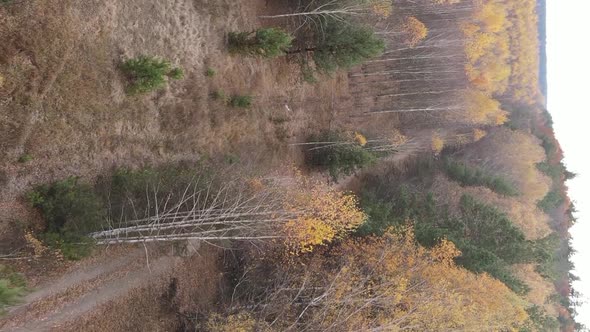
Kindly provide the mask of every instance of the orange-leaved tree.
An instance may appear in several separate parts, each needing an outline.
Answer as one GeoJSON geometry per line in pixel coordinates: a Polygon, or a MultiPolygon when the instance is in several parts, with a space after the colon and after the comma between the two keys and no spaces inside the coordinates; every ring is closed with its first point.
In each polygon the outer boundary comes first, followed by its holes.
{"type": "Polygon", "coordinates": [[[411,17],[407,18],[403,26],[403,29],[406,34],[405,43],[411,47],[415,46],[422,41],[428,36],[428,29],[425,24],[416,18],[417,17],[411,17]]]}
{"type": "Polygon", "coordinates": [[[283,229],[286,244],[294,254],[312,251],[314,247],[331,242],[336,239],[340,239],[360,226],[366,219],[366,215],[360,210],[356,197],[350,193],[339,192],[327,185],[299,176],[297,185],[291,188],[286,195],[284,201],[286,211],[292,211],[294,217],[285,223],[283,229]]]}
{"type": "Polygon", "coordinates": [[[266,295],[254,307],[253,314],[263,327],[270,322],[274,330],[369,331],[383,330],[388,331],[441,331],[446,330],[479,331],[488,330],[499,331],[516,329],[527,320],[526,303],[504,285],[486,274],[475,274],[455,265],[453,259],[461,254],[452,243],[444,239],[431,250],[416,245],[413,232],[410,228],[399,232],[386,232],[384,236],[359,239],[349,239],[322,254],[315,254],[292,266],[278,266],[275,278],[265,290],[266,295]]]}
{"type": "Polygon", "coordinates": [[[466,121],[476,124],[501,125],[506,122],[508,118],[508,113],[501,109],[501,103],[490,96],[490,95],[482,91],[468,89],[463,92],[463,96],[465,105],[466,117],[466,121]]]}

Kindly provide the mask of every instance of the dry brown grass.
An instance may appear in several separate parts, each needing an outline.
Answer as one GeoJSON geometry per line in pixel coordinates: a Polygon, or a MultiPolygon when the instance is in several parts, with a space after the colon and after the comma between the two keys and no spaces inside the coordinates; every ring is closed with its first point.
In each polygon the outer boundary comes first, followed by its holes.
{"type": "MultiPolygon", "coordinates": [[[[326,79],[314,86],[302,82],[297,65],[286,58],[267,60],[232,57],[226,52],[225,35],[228,31],[247,30],[257,26],[257,11],[266,9],[265,1],[213,1],[201,0],[149,1],[47,0],[25,2],[0,8],[0,72],[4,80],[0,90],[0,202],[6,207],[16,205],[15,200],[34,185],[77,175],[90,180],[114,167],[130,167],[181,162],[194,162],[207,156],[237,155],[242,162],[257,166],[260,172],[301,160],[298,150],[288,148],[287,142],[304,140],[310,133],[330,126],[332,115],[341,109],[334,101],[347,94],[345,73],[326,79]],[[141,54],[157,55],[168,59],[184,68],[186,79],[172,84],[165,90],[141,97],[129,97],[124,94],[124,80],[117,67],[122,60],[141,54]],[[217,89],[224,89],[227,93],[254,95],[253,108],[246,110],[227,108],[208,96],[217,89]],[[216,68],[217,76],[208,79],[203,73],[206,67],[216,68]],[[33,159],[25,164],[16,162],[24,152],[33,159]]],[[[8,207],[0,213],[0,235],[11,240],[10,249],[24,242],[23,231],[14,228],[15,223],[21,223],[23,229],[37,225],[29,215],[15,221],[8,207]]],[[[274,4],[272,11],[285,10],[274,4]]]]}
{"type": "Polygon", "coordinates": [[[265,1],[205,1],[181,0],[161,2],[143,1],[66,1],[48,0],[28,2],[24,5],[3,7],[1,11],[0,44],[4,50],[0,64],[4,84],[0,91],[0,156],[0,168],[5,184],[0,191],[0,195],[11,199],[34,184],[74,175],[91,178],[113,166],[137,166],[186,160],[195,161],[203,156],[230,153],[257,157],[259,162],[271,164],[298,157],[287,146],[286,141],[304,138],[311,132],[330,126],[334,113],[341,112],[345,105],[334,103],[347,95],[346,74],[326,79],[314,86],[302,82],[297,64],[285,58],[270,60],[231,57],[225,50],[225,34],[230,31],[253,29],[256,25],[256,10],[265,10],[265,1]],[[123,59],[140,54],[157,55],[168,59],[184,68],[187,77],[165,90],[141,97],[129,97],[124,94],[124,81],[116,67],[123,59]],[[251,110],[236,110],[221,105],[208,96],[219,88],[229,93],[255,96],[251,110]],[[14,162],[24,151],[34,159],[25,165],[14,162]],[[206,67],[216,68],[217,74],[213,79],[203,76],[206,67]],[[286,118],[285,122],[277,123],[275,118],[286,118]]]}

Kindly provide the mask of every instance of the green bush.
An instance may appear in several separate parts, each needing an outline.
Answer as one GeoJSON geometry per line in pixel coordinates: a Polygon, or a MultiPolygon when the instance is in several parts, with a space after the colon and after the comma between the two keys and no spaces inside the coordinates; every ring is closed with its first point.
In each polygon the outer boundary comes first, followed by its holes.
{"type": "Polygon", "coordinates": [[[285,53],[291,46],[293,39],[293,37],[286,32],[278,28],[262,28],[252,32],[232,32],[228,34],[229,49],[231,53],[243,54],[250,56],[259,56],[269,58],[280,56],[285,54],[285,53]]]}
{"type": "Polygon", "coordinates": [[[169,77],[173,79],[178,80],[184,78],[184,73],[182,69],[178,68],[173,68],[168,74],[169,77]]]}
{"type": "Polygon", "coordinates": [[[207,68],[205,72],[205,76],[210,77],[214,77],[216,75],[216,71],[212,68],[207,68]]]}
{"type": "Polygon", "coordinates": [[[29,154],[24,154],[20,156],[18,160],[19,163],[27,163],[33,160],[33,156],[29,154]]]}
{"type": "Polygon", "coordinates": [[[210,95],[212,99],[219,101],[228,106],[239,108],[248,108],[252,105],[253,97],[248,95],[232,95],[230,98],[225,91],[220,89],[213,92],[210,95]]]}
{"type": "Polygon", "coordinates": [[[167,81],[167,78],[176,79],[181,79],[183,76],[183,71],[179,68],[172,68],[170,62],[155,57],[139,56],[139,57],[125,61],[120,67],[130,80],[130,85],[127,90],[129,94],[138,94],[150,92],[164,87],[167,81]]]}
{"type": "Polygon", "coordinates": [[[41,235],[40,239],[51,248],[58,249],[64,257],[69,260],[79,260],[90,255],[91,254],[95,244],[92,238],[71,232],[48,232],[41,235]]]}
{"type": "Polygon", "coordinates": [[[444,169],[448,177],[464,186],[484,186],[499,194],[506,196],[517,196],[518,192],[514,186],[502,177],[488,175],[481,169],[474,167],[448,159],[445,162],[445,167],[444,169]]]}
{"type": "Polygon", "coordinates": [[[318,82],[314,69],[307,64],[303,64],[305,65],[302,65],[301,70],[302,77],[305,82],[310,84],[314,84],[318,82]]]}
{"type": "Polygon", "coordinates": [[[241,108],[248,108],[251,106],[253,98],[251,96],[245,95],[235,95],[230,98],[229,103],[232,107],[241,108]]]}
{"type": "Polygon", "coordinates": [[[44,185],[36,187],[34,191],[30,192],[28,195],[29,200],[34,207],[38,208],[47,222],[47,226],[46,230],[49,232],[71,232],[81,234],[85,234],[95,229],[101,225],[104,220],[104,212],[103,203],[101,199],[94,191],[93,187],[80,181],[78,177],[71,177],[65,180],[55,182],[49,185],[44,185]]]}
{"type": "Polygon", "coordinates": [[[229,99],[225,91],[220,89],[221,90],[217,90],[211,93],[211,98],[215,100],[222,101],[223,103],[227,103],[229,99]]]}
{"type": "Polygon", "coordinates": [[[26,284],[23,277],[9,268],[1,264],[0,265],[0,314],[2,314],[6,308],[12,305],[17,304],[20,299],[25,292],[26,284]]]}
{"type": "Polygon", "coordinates": [[[31,204],[40,211],[46,222],[46,228],[44,233],[41,237],[49,246],[62,250],[67,259],[78,259],[90,253],[92,241],[84,236],[100,228],[104,221],[106,216],[103,201],[95,192],[93,187],[80,181],[75,177],[71,177],[65,180],[46,185],[39,186],[27,195],[31,204]]]}
{"type": "Polygon", "coordinates": [[[307,142],[336,142],[333,144],[329,144],[322,146],[316,146],[309,149],[306,153],[306,161],[308,165],[327,169],[335,182],[341,175],[350,175],[360,169],[374,164],[377,160],[377,156],[364,148],[356,142],[351,141],[340,132],[325,132],[319,135],[311,137],[307,142]]]}

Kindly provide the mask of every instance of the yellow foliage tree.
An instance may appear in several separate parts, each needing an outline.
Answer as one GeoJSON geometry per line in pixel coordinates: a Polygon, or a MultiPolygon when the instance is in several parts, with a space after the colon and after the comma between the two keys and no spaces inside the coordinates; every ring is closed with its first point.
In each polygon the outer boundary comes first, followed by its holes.
{"type": "Polygon", "coordinates": [[[368,142],[366,137],[362,134],[358,132],[355,132],[354,134],[354,138],[355,140],[359,145],[364,147],[367,143],[368,142]]]}
{"type": "Polygon", "coordinates": [[[485,0],[478,3],[474,10],[470,22],[461,24],[461,28],[466,39],[465,46],[465,51],[470,67],[466,67],[467,74],[472,82],[479,88],[490,93],[508,94],[518,101],[531,104],[539,101],[539,46],[537,17],[535,0],[510,1],[498,0],[485,0]]]}
{"type": "Polygon", "coordinates": [[[470,23],[465,23],[461,25],[461,28],[465,36],[469,38],[473,37],[476,33],[480,31],[480,27],[476,24],[470,23]]]}
{"type": "Polygon", "coordinates": [[[490,51],[495,43],[496,38],[494,34],[486,32],[475,32],[472,38],[467,41],[465,47],[465,52],[468,59],[470,63],[475,63],[483,56],[490,51]]]}
{"type": "Polygon", "coordinates": [[[385,17],[383,18],[388,17],[391,15],[393,9],[392,5],[392,1],[388,0],[371,0],[370,5],[372,13],[378,15],[376,16],[385,17]]]}
{"type": "Polygon", "coordinates": [[[498,33],[502,30],[507,28],[509,22],[507,20],[507,11],[506,7],[502,4],[498,2],[493,1],[489,1],[482,6],[479,11],[475,13],[475,19],[481,22],[486,31],[494,33],[498,33]]]}
{"type": "Polygon", "coordinates": [[[431,148],[435,155],[439,155],[442,151],[445,145],[445,143],[444,139],[437,134],[434,134],[431,139],[431,148]]]}
{"type": "Polygon", "coordinates": [[[294,218],[285,223],[284,228],[286,244],[294,254],[312,251],[315,246],[329,243],[335,239],[339,239],[356,229],[366,220],[366,216],[360,209],[356,198],[353,194],[340,192],[328,186],[300,177],[298,185],[285,196],[285,210],[293,212],[294,218]]]}
{"type": "Polygon", "coordinates": [[[428,36],[428,29],[424,23],[419,20],[415,17],[408,17],[405,22],[403,28],[407,36],[405,41],[410,47],[414,47],[428,36]]]}
{"type": "Polygon", "coordinates": [[[487,134],[488,133],[484,130],[480,129],[475,128],[477,129],[474,129],[472,134],[473,136],[473,142],[476,142],[480,140],[486,136],[487,134]]]}
{"type": "Polygon", "coordinates": [[[478,90],[469,89],[463,92],[463,97],[466,112],[465,117],[467,121],[476,124],[482,124],[499,125],[506,122],[508,113],[501,109],[499,102],[486,93],[478,90]]]}
{"type": "Polygon", "coordinates": [[[431,250],[416,245],[412,228],[396,232],[390,231],[380,238],[349,239],[326,254],[313,256],[310,261],[299,265],[299,273],[283,274],[283,282],[270,292],[269,301],[260,306],[265,308],[259,317],[263,320],[270,319],[275,321],[277,330],[361,331],[381,330],[392,331],[442,331],[449,330],[472,331],[502,331],[516,329],[527,320],[525,302],[500,282],[484,274],[475,274],[455,265],[453,261],[460,253],[451,241],[443,240],[431,250]]]}

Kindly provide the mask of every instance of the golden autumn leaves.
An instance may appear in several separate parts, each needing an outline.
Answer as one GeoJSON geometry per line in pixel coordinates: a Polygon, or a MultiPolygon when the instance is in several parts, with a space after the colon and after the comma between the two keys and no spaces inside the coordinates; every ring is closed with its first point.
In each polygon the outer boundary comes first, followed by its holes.
{"type": "Polygon", "coordinates": [[[319,183],[299,176],[297,187],[286,195],[285,204],[286,210],[294,212],[295,217],[285,223],[284,228],[285,236],[285,243],[290,253],[295,254],[310,252],[314,247],[329,243],[336,239],[340,239],[360,226],[366,219],[366,215],[360,209],[356,198],[353,194],[340,192],[319,183]]]}
{"type": "MultiPolygon", "coordinates": [[[[272,310],[270,314],[274,319],[272,331],[288,330],[296,325],[298,330],[344,331],[369,331],[373,330],[400,331],[404,330],[425,331],[459,330],[464,331],[511,331],[522,325],[527,319],[524,302],[503,284],[485,274],[476,274],[455,265],[454,260],[460,253],[452,242],[442,239],[439,244],[429,249],[417,245],[412,227],[403,227],[396,230],[391,229],[381,237],[351,238],[344,239],[329,250],[308,255],[300,260],[289,272],[278,286],[266,290],[271,294],[264,304],[271,308],[280,308],[280,316],[272,310]]],[[[266,320],[263,313],[258,323],[262,326],[266,320]]],[[[246,322],[253,323],[251,314],[246,322]]]]}
{"type": "MultiPolygon", "coordinates": [[[[347,258],[342,269],[338,271],[341,288],[355,290],[359,296],[372,301],[381,309],[360,311],[356,322],[352,321],[350,328],[361,329],[377,326],[391,326],[393,331],[409,326],[416,326],[415,330],[432,331],[452,329],[467,330],[481,330],[492,327],[498,330],[510,330],[518,326],[527,319],[523,302],[503,284],[485,274],[477,275],[455,265],[453,260],[461,254],[453,243],[444,239],[437,245],[429,249],[416,245],[412,228],[387,232],[383,237],[357,241],[351,240],[346,242],[336,254],[347,258]],[[364,292],[358,291],[358,287],[365,287],[364,292]]],[[[350,292],[344,292],[339,296],[350,297],[350,292]]]]}
{"type": "Polygon", "coordinates": [[[531,0],[516,1],[498,0],[482,2],[472,16],[472,20],[462,24],[462,30],[466,39],[465,50],[468,62],[465,66],[466,73],[472,84],[477,88],[489,94],[504,94],[510,85],[511,94],[518,100],[527,103],[534,103],[538,94],[538,40],[536,26],[537,21],[536,17],[531,17],[535,12],[536,2],[531,0]]]}
{"type": "Polygon", "coordinates": [[[414,47],[428,36],[428,29],[425,24],[416,18],[417,17],[411,17],[407,18],[403,26],[403,28],[407,35],[405,43],[410,47],[414,47]]]}

